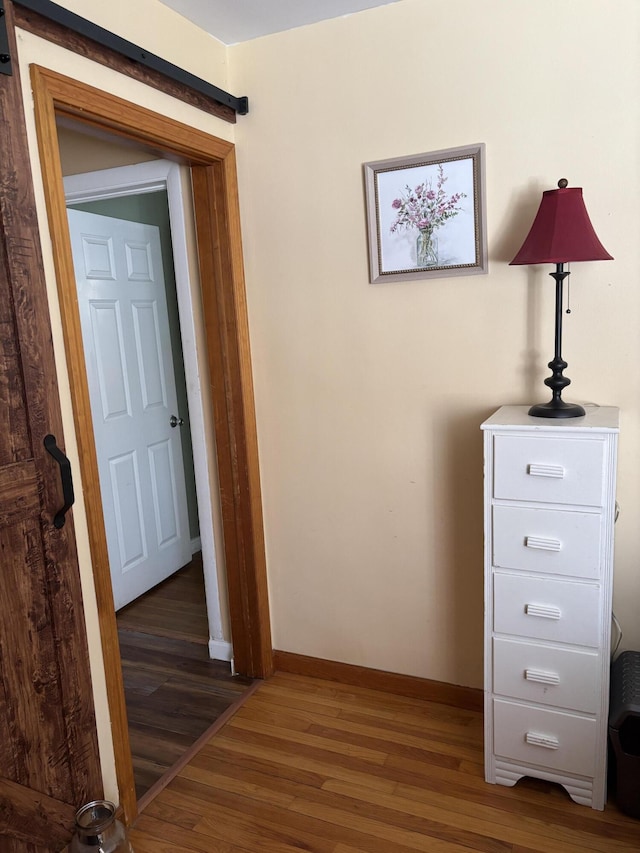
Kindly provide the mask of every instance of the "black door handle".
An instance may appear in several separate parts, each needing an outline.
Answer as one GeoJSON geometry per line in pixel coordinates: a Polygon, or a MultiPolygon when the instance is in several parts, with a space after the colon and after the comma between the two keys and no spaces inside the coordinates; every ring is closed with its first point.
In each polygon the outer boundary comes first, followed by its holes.
{"type": "Polygon", "coordinates": [[[74,502],[74,494],[71,467],[70,461],[58,447],[54,435],[48,434],[44,439],[44,444],[45,448],[55,460],[59,464],[63,494],[64,504],[62,508],[56,513],[53,519],[54,526],[59,529],[64,526],[66,513],[70,509],[74,502]]]}

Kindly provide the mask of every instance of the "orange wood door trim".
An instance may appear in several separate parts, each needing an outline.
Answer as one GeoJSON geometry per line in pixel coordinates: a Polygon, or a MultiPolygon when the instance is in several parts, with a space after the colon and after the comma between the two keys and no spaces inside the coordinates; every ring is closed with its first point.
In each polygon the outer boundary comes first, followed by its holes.
{"type": "Polygon", "coordinates": [[[175,157],[192,166],[200,271],[212,387],[231,625],[236,671],[254,677],[268,678],[273,669],[255,419],[234,151],[232,144],[40,66],[32,66],[31,71],[40,157],[55,264],[89,532],[121,803],[127,822],[137,815],[115,615],[114,611],[79,316],[75,295],[75,284],[56,128],[56,115],[68,116],[175,157]]]}

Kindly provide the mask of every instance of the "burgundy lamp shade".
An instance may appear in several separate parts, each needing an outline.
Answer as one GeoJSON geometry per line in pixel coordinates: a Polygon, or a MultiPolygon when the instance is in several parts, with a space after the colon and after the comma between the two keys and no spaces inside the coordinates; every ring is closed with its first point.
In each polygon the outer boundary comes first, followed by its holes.
{"type": "Polygon", "coordinates": [[[511,263],[515,265],[555,263],[555,271],[550,274],[556,283],[555,316],[555,351],[553,360],[548,364],[553,374],[543,381],[552,391],[552,398],[547,404],[536,404],[528,410],[531,417],[557,418],[584,417],[586,411],[581,405],[562,401],[562,392],[572,381],[563,374],[568,364],[562,357],[562,321],[563,283],[570,273],[563,265],[575,261],[612,260],[612,256],[605,250],[595,233],[584,204],[581,187],[569,188],[567,180],[563,178],[558,183],[558,189],[545,191],[537,213],[526,240],[511,263]]]}
{"type": "Polygon", "coordinates": [[[575,261],[610,260],[614,259],[604,248],[597,237],[590,220],[583,199],[582,188],[562,186],[565,182],[563,178],[558,189],[544,191],[538,212],[528,235],[519,251],[510,263],[514,265],[553,263],[563,263],[575,261]]]}

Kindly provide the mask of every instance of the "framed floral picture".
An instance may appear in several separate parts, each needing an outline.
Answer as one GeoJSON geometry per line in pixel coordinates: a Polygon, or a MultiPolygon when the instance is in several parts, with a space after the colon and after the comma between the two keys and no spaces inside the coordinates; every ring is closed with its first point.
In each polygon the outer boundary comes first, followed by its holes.
{"type": "Polygon", "coordinates": [[[483,274],[488,271],[485,222],[484,161],[485,144],[474,145],[364,164],[370,264],[370,281],[374,283],[452,276],[483,274]]]}

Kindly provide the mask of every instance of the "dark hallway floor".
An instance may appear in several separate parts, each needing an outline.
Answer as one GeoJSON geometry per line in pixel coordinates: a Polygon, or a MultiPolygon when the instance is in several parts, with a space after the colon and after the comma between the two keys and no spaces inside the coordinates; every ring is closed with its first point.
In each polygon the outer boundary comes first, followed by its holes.
{"type": "Polygon", "coordinates": [[[252,683],[252,679],[231,675],[229,663],[210,660],[208,656],[208,630],[201,560],[198,554],[189,565],[117,613],[118,630],[136,789],[138,799],[155,784],[189,749],[193,744],[226,710],[237,702],[252,683]]]}

